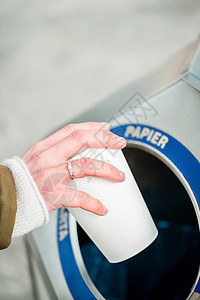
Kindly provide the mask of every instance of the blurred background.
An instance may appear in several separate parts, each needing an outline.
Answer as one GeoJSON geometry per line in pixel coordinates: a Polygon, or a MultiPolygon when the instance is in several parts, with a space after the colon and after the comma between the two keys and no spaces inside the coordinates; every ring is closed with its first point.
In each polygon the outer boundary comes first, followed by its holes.
{"type": "MultiPolygon", "coordinates": [[[[68,123],[71,119],[93,106],[125,85],[150,72],[161,63],[190,42],[197,38],[200,31],[200,2],[196,0],[187,1],[183,0],[127,0],[123,1],[113,0],[107,1],[75,0],[71,1],[57,0],[36,0],[32,1],[18,0],[0,0],[0,7],[0,160],[16,155],[21,156],[29,146],[43,138],[60,126],[68,123]]],[[[23,241],[20,237],[14,240],[9,248],[0,252],[0,299],[32,299],[31,287],[23,241]]]]}

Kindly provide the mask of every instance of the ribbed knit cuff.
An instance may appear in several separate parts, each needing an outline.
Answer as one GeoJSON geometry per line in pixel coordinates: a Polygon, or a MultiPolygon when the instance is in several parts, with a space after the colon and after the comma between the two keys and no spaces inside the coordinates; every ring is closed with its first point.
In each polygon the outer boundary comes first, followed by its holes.
{"type": "Polygon", "coordinates": [[[16,189],[17,197],[17,210],[15,223],[13,232],[12,236],[19,236],[23,235],[40,226],[48,223],[49,219],[49,215],[48,210],[41,194],[39,191],[37,186],[28,168],[22,159],[16,156],[12,157],[14,158],[4,160],[1,164],[7,167],[11,170],[14,180],[16,189]]]}

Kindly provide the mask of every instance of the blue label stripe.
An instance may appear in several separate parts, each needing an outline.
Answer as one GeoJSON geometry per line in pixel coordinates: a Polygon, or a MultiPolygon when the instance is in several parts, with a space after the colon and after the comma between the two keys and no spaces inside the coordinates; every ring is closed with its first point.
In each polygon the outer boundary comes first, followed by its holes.
{"type": "MultiPolygon", "coordinates": [[[[111,129],[110,131],[129,140],[139,141],[146,144],[151,146],[158,150],[170,160],[178,168],[185,178],[190,186],[194,194],[198,204],[200,207],[200,190],[199,186],[200,180],[200,164],[191,153],[191,152],[173,137],[158,129],[148,126],[144,125],[132,124],[133,123],[116,127],[111,129]],[[145,128],[156,131],[166,136],[169,140],[163,149],[156,144],[152,144],[151,141],[147,141],[146,137],[140,138],[129,136],[125,137],[125,133],[128,126],[141,127],[141,131],[144,127],[145,128]]],[[[82,277],[77,266],[73,252],[70,237],[70,233],[67,234],[65,238],[61,241],[59,239],[59,221],[62,209],[58,209],[58,223],[57,228],[58,244],[60,259],[64,275],[68,286],[72,295],[75,300],[96,300],[96,299],[91,292],[82,277]]],[[[194,291],[200,293],[200,279],[194,291]]],[[[69,225],[69,214],[67,210],[67,221],[69,225]]]]}
{"type": "MultiPolygon", "coordinates": [[[[58,224],[57,228],[58,244],[60,259],[65,279],[72,295],[75,300],[96,300],[96,299],[91,292],[87,286],[80,273],[76,263],[72,248],[70,237],[70,232],[61,242],[59,239],[59,221],[62,209],[58,209],[58,224]]],[[[69,213],[67,210],[67,219],[69,225],[69,213]]]]}

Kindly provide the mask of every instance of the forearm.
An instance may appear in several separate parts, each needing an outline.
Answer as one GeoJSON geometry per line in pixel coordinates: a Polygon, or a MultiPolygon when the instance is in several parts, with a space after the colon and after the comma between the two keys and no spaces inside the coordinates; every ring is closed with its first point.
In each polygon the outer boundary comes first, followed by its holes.
{"type": "Polygon", "coordinates": [[[17,204],[16,193],[15,185],[11,171],[6,167],[1,165],[0,166],[0,249],[4,249],[8,247],[10,244],[12,239],[12,235],[15,222],[17,208],[17,204]]]}
{"type": "Polygon", "coordinates": [[[15,156],[15,157],[3,161],[2,164],[10,169],[14,180],[16,190],[17,208],[16,216],[12,236],[21,236],[42,225],[48,223],[49,219],[48,211],[42,196],[39,191],[36,184],[33,179],[25,163],[20,158],[15,156]]]}

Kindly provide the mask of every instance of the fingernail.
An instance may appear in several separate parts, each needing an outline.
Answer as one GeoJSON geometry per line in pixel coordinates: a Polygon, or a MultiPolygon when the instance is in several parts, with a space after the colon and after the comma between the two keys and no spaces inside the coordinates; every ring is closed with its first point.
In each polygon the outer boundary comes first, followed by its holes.
{"type": "Polygon", "coordinates": [[[104,206],[102,213],[102,215],[106,215],[108,211],[108,208],[104,206]]]}
{"type": "Polygon", "coordinates": [[[119,171],[119,173],[120,177],[124,180],[125,179],[125,175],[124,172],[119,171]]]}
{"type": "Polygon", "coordinates": [[[119,137],[119,139],[120,143],[125,144],[127,143],[126,139],[122,137],[119,137]]]}

